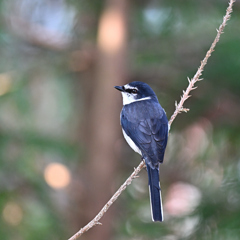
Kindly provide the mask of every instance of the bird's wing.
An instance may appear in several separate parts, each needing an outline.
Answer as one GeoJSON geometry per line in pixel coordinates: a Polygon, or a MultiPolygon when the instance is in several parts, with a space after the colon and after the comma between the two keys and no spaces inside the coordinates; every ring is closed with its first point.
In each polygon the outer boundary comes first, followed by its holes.
{"type": "Polygon", "coordinates": [[[121,118],[121,124],[126,134],[128,135],[141,151],[143,157],[148,164],[152,167],[157,167],[159,163],[163,162],[163,159],[168,137],[168,124],[166,115],[164,114],[159,118],[148,118],[137,121],[130,121],[126,118],[124,113],[121,118]]]}

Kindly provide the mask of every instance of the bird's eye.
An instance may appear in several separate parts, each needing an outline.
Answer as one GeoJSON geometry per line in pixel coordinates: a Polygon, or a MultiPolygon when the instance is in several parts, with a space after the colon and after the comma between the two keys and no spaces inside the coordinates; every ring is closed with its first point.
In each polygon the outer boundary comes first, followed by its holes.
{"type": "Polygon", "coordinates": [[[132,89],[132,93],[135,93],[133,94],[137,93],[137,90],[136,89],[132,89]]]}

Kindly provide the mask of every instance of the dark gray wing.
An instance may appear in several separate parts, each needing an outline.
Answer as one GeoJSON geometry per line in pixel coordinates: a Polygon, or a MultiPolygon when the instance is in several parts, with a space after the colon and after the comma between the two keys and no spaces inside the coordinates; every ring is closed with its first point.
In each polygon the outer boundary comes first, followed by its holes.
{"type": "MultiPolygon", "coordinates": [[[[133,106],[128,107],[124,107],[122,112],[121,119],[121,124],[125,132],[132,140],[142,152],[142,155],[145,160],[152,168],[157,167],[159,163],[163,162],[164,154],[167,143],[168,135],[168,121],[166,115],[164,111],[159,104],[156,106],[152,107],[152,104],[146,106],[142,105],[141,112],[135,110],[133,106]]],[[[138,110],[140,105],[134,107],[138,107],[138,110]]]]}

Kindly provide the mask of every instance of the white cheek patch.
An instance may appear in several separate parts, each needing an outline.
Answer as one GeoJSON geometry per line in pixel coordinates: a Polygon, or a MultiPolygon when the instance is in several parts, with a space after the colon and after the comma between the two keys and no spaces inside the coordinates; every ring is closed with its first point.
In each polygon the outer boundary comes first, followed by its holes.
{"type": "Polygon", "coordinates": [[[135,98],[134,99],[135,95],[125,92],[122,92],[123,101],[123,105],[126,105],[131,103],[137,100],[135,98]]]}
{"type": "Polygon", "coordinates": [[[125,92],[120,92],[122,93],[123,101],[123,105],[125,105],[135,102],[147,100],[151,99],[151,97],[147,97],[138,99],[136,99],[137,94],[132,94],[125,92]]]}

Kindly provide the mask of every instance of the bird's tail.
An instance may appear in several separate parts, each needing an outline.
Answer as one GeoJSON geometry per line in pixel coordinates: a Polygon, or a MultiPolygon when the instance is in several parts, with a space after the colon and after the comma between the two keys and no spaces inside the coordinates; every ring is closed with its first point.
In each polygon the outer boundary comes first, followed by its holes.
{"type": "Polygon", "coordinates": [[[148,164],[146,164],[147,166],[148,177],[149,183],[150,201],[152,217],[153,222],[154,221],[163,221],[163,215],[162,204],[161,193],[159,177],[159,169],[157,168],[152,169],[148,164]]]}

